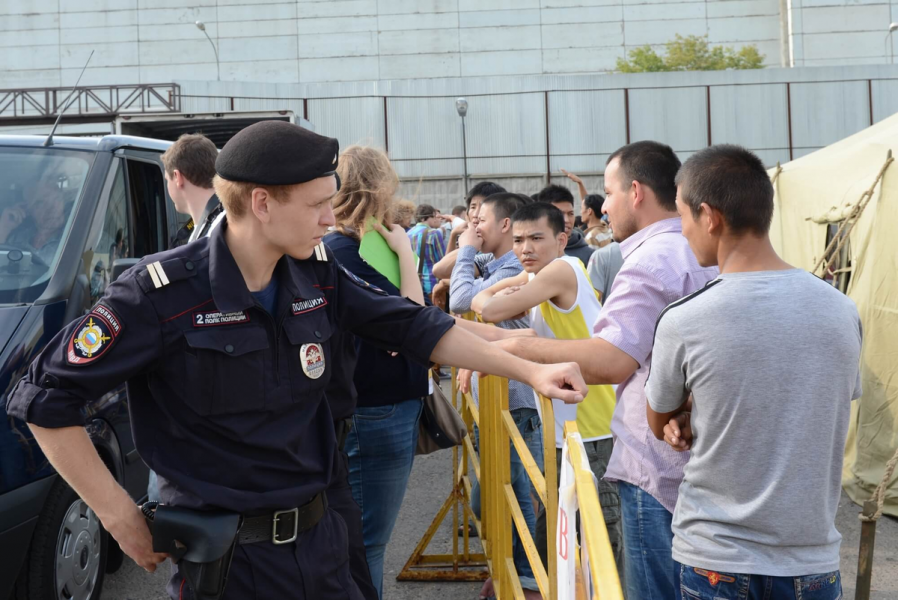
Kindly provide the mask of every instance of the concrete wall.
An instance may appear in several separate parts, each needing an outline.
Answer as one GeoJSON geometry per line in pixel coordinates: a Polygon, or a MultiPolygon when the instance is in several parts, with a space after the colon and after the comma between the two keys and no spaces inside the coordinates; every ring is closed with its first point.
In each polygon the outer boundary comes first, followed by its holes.
{"type": "Polygon", "coordinates": [[[898,19],[898,0],[299,0],[278,2],[274,0],[0,0],[0,88],[72,85],[91,49],[97,50],[84,82],[98,84],[218,79],[214,50],[193,22],[203,20],[220,56],[220,80],[292,83],[603,72],[613,70],[616,59],[644,43],[660,48],[676,35],[706,35],[711,43],[736,47],[755,43],[771,66],[781,66],[781,7],[786,10],[787,52],[794,66],[883,63],[889,61],[892,45],[885,41],[889,23],[898,19]]]}
{"type": "Polygon", "coordinates": [[[805,66],[841,64],[847,65],[892,62],[895,48],[893,39],[887,35],[889,24],[898,20],[898,3],[885,0],[790,0],[791,45],[794,66],[805,66]]]}
{"type": "MultiPolygon", "coordinates": [[[[72,85],[91,49],[97,50],[84,83],[98,84],[217,79],[214,49],[193,22],[203,21],[220,54],[220,80],[288,83],[599,72],[613,70],[616,59],[639,45],[663,46],[677,35],[706,35],[711,43],[733,46],[756,44],[770,65],[780,66],[780,0],[332,0],[328,1],[224,0],[0,0],[0,88],[72,85]]],[[[853,0],[792,0],[794,54],[797,64],[838,64],[885,61],[884,38],[894,5],[853,0]]]]}

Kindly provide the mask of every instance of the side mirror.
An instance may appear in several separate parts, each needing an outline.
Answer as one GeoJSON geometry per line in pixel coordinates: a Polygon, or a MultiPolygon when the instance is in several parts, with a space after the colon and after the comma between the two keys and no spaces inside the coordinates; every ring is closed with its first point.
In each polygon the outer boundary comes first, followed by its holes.
{"type": "Polygon", "coordinates": [[[114,261],[110,283],[116,281],[123,273],[139,263],[141,259],[133,258],[122,258],[114,261]]]}

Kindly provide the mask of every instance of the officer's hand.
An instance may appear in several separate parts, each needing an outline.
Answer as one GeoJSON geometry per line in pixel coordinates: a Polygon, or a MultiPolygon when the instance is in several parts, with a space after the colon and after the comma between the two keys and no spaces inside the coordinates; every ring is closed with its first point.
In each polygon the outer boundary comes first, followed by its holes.
{"type": "Polygon", "coordinates": [[[664,440],[676,451],[681,452],[690,450],[693,442],[693,436],[691,426],[691,412],[683,412],[672,418],[664,428],[664,440]]]}
{"type": "Polygon", "coordinates": [[[472,246],[478,251],[480,250],[483,241],[475,227],[469,227],[460,235],[458,242],[459,247],[472,246]]]}
{"type": "Polygon", "coordinates": [[[165,553],[158,553],[153,551],[152,537],[143,514],[137,506],[129,502],[122,509],[122,513],[106,519],[104,525],[108,531],[118,543],[123,552],[130,557],[142,568],[151,573],[155,571],[157,564],[164,562],[169,555],[165,553]]]}
{"type": "Polygon", "coordinates": [[[389,246],[395,253],[400,255],[404,252],[411,252],[411,242],[405,230],[399,225],[395,224],[391,225],[389,231],[379,223],[373,223],[374,229],[383,236],[389,246]]]}
{"type": "Polygon", "coordinates": [[[575,363],[561,363],[548,365],[534,365],[533,373],[530,382],[532,388],[546,397],[558,399],[568,404],[580,403],[587,396],[588,388],[581,374],[579,366],[575,363]]]}

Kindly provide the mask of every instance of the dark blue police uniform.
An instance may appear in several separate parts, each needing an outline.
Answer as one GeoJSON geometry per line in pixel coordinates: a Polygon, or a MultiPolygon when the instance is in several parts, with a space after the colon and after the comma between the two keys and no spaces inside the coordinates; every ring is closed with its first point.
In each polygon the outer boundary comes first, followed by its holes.
{"type": "MultiPolygon", "coordinates": [[[[341,268],[322,243],[307,261],[283,257],[274,271],[279,284],[276,315],[269,314],[254,300],[225,241],[226,221],[207,239],[147,258],[113,283],[87,317],[71,324],[48,345],[10,395],[7,413],[42,427],[65,427],[85,424],[85,404],[127,380],[134,441],[143,460],[159,474],[161,500],[165,504],[201,509],[218,508],[251,516],[302,507],[325,492],[339,468],[333,418],[324,396],[332,371],[331,337],[347,331],[379,346],[427,363],[432,350],[455,321],[437,309],[421,307],[406,299],[386,296],[341,268]]],[[[313,527],[299,534],[295,542],[279,545],[266,541],[237,545],[224,599],[273,598],[341,599],[362,597],[349,575],[346,523],[330,508],[313,527]]],[[[168,588],[172,598],[191,597],[176,569],[168,588]]]]}

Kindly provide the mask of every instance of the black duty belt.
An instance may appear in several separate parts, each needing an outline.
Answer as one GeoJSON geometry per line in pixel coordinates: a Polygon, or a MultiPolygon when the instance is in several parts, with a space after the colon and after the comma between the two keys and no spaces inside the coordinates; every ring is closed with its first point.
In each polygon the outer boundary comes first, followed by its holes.
{"type": "Polygon", "coordinates": [[[335,432],[338,449],[342,452],[344,449],[344,445],[352,426],[352,418],[347,418],[340,420],[334,422],[335,432]]]}
{"type": "Polygon", "coordinates": [[[277,545],[290,543],[296,540],[299,534],[314,527],[324,515],[327,509],[327,501],[325,493],[319,493],[308,503],[298,508],[276,511],[274,513],[257,516],[245,517],[238,534],[238,544],[249,544],[267,541],[277,545]]]}

